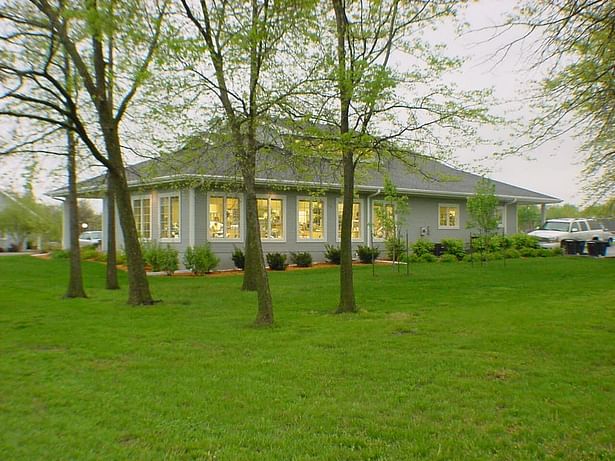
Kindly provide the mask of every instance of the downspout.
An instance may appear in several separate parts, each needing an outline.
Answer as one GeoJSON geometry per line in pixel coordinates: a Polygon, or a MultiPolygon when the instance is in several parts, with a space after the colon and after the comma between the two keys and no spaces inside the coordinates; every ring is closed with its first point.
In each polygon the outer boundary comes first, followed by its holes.
{"type": "Polygon", "coordinates": [[[371,247],[373,243],[373,237],[372,228],[373,224],[372,219],[372,212],[371,199],[381,193],[381,188],[378,188],[377,191],[372,194],[367,196],[367,232],[368,230],[367,246],[371,247]]]}

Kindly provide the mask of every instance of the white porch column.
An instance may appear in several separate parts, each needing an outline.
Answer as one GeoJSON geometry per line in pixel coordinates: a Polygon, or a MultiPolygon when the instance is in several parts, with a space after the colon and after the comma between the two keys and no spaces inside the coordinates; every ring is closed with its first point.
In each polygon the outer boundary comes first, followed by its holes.
{"type": "Polygon", "coordinates": [[[541,204],[541,220],[540,225],[542,225],[546,220],[546,204],[542,203],[544,204],[541,204]]]}
{"type": "Polygon", "coordinates": [[[62,249],[66,250],[70,250],[70,216],[68,202],[66,198],[62,203],[62,249]]]}

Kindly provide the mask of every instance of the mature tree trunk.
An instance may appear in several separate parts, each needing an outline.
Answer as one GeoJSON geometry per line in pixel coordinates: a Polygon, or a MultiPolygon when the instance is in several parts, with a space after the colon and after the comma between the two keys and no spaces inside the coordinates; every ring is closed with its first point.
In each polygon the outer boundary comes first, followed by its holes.
{"type": "Polygon", "coordinates": [[[347,17],[345,11],[345,4],[340,0],[332,0],[336,18],[336,28],[338,68],[338,73],[337,77],[340,103],[340,139],[344,141],[342,146],[343,156],[343,206],[341,236],[340,281],[340,301],[336,312],[356,312],[357,308],[354,293],[352,258],[352,242],[351,227],[354,190],[354,172],[355,168],[352,149],[352,145],[345,145],[348,141],[346,136],[350,130],[349,120],[350,106],[352,96],[350,72],[346,68],[346,53],[345,42],[347,34],[347,17]]]}
{"type": "Polygon", "coordinates": [[[344,177],[343,206],[341,232],[340,279],[340,299],[337,311],[338,313],[347,312],[356,312],[357,308],[355,300],[353,277],[352,254],[352,217],[354,189],[354,167],[353,156],[351,152],[346,151],[343,158],[344,177]]]}
{"type": "MultiPolygon", "coordinates": [[[[246,225],[246,237],[244,270],[242,290],[247,291],[256,291],[258,286],[258,270],[256,266],[259,264],[259,258],[262,265],[262,251],[260,255],[257,246],[260,241],[257,243],[255,233],[250,225],[246,225]]],[[[246,204],[246,210],[248,214],[250,213],[248,201],[246,204]]]]}
{"type": "Polygon", "coordinates": [[[80,253],[79,237],[80,229],[78,215],[77,185],[76,174],[76,148],[74,135],[71,131],[67,131],[68,162],[68,198],[67,196],[69,219],[70,257],[70,270],[68,287],[65,296],[67,298],[83,298],[87,297],[84,289],[80,253]]]}
{"type": "Polygon", "coordinates": [[[149,288],[142,254],[132,208],[130,192],[128,188],[121,152],[117,125],[113,123],[111,118],[105,111],[101,111],[100,120],[106,147],[112,167],[109,172],[112,193],[116,200],[120,224],[124,237],[124,246],[128,268],[128,286],[129,293],[128,304],[135,305],[152,305],[153,301],[149,288]]]}
{"type": "Polygon", "coordinates": [[[117,251],[116,236],[115,213],[115,198],[113,192],[113,188],[111,184],[111,177],[108,173],[107,178],[107,199],[106,208],[107,220],[105,232],[106,236],[107,252],[106,283],[106,289],[112,290],[119,289],[119,285],[117,271],[117,251]]]}
{"type": "Polygon", "coordinates": [[[248,154],[249,158],[244,161],[243,170],[244,188],[246,199],[246,218],[248,231],[247,236],[249,240],[246,245],[246,269],[249,257],[252,265],[252,276],[255,282],[258,299],[258,306],[257,315],[255,321],[256,325],[272,325],[274,320],[273,313],[273,306],[267,273],[265,269],[262,254],[262,246],[258,221],[257,206],[255,187],[255,153],[248,154]]]}

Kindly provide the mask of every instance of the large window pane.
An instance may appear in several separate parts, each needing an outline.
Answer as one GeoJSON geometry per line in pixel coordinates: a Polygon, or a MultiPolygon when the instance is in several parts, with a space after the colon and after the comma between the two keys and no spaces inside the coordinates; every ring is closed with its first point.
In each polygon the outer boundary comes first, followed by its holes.
{"type": "Polygon", "coordinates": [[[160,197],[160,227],[161,225],[160,234],[160,238],[170,238],[170,214],[169,197],[160,197]]]}
{"type": "Polygon", "coordinates": [[[269,237],[273,239],[284,239],[283,218],[284,220],[283,211],[283,201],[280,199],[270,199],[270,217],[271,215],[270,221],[271,233],[269,237]]]}
{"type": "Polygon", "coordinates": [[[323,205],[322,201],[311,201],[312,207],[312,232],[311,239],[323,239],[323,205]]]}
{"type": "Polygon", "coordinates": [[[257,209],[258,217],[260,232],[261,239],[265,239],[268,238],[268,229],[269,225],[268,221],[269,213],[268,207],[269,208],[268,200],[259,198],[257,201],[257,209]]]}
{"type": "MultiPolygon", "coordinates": [[[[361,239],[361,207],[360,202],[354,202],[353,204],[351,236],[352,240],[357,240],[361,239]]],[[[338,241],[341,237],[341,231],[343,208],[343,202],[339,200],[337,208],[337,221],[338,223],[337,234],[338,241]]]]}
{"type": "Polygon", "coordinates": [[[224,197],[217,197],[211,196],[209,202],[209,238],[222,238],[224,235],[224,218],[223,209],[224,197]]]}
{"type": "Polygon", "coordinates": [[[170,197],[170,202],[171,216],[170,220],[171,224],[171,238],[180,238],[180,205],[179,196],[170,197]]]}
{"type": "Polygon", "coordinates": [[[238,239],[240,236],[240,200],[237,198],[226,197],[226,233],[225,237],[231,239],[238,239]]]}
{"type": "Polygon", "coordinates": [[[209,201],[209,209],[208,213],[209,223],[209,238],[214,239],[240,239],[241,233],[241,214],[240,199],[237,197],[222,196],[210,196],[209,201]]]}
{"type": "Polygon", "coordinates": [[[298,207],[298,237],[301,239],[310,239],[310,201],[306,200],[299,200],[298,207]]]}
{"type": "Polygon", "coordinates": [[[151,201],[148,197],[142,200],[142,221],[141,234],[141,238],[150,239],[151,237],[151,201]]]}

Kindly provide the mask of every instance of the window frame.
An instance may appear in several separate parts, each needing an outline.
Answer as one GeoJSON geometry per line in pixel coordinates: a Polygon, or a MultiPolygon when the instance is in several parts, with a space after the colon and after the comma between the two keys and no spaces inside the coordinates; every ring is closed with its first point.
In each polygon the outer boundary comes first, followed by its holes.
{"type": "Polygon", "coordinates": [[[460,225],[461,218],[460,211],[461,209],[460,204],[450,203],[438,203],[437,213],[437,217],[438,229],[445,230],[460,230],[460,225]],[[446,209],[455,208],[456,210],[456,217],[457,217],[455,226],[445,225],[440,224],[440,212],[443,207],[448,208],[446,209]]]}
{"type": "MultiPolygon", "coordinates": [[[[282,225],[283,237],[279,239],[271,238],[272,237],[264,238],[260,237],[262,242],[273,243],[287,243],[287,231],[288,233],[287,224],[287,197],[283,195],[267,194],[256,194],[257,201],[261,199],[268,199],[268,234],[271,235],[271,200],[281,200],[282,204],[282,225]]],[[[258,201],[257,203],[257,220],[258,218],[258,201]]],[[[259,223],[259,233],[260,231],[260,221],[259,223]]]]}
{"type": "MultiPolygon", "coordinates": [[[[206,241],[213,243],[220,242],[235,242],[240,243],[244,242],[245,226],[245,199],[244,194],[240,193],[226,192],[219,192],[211,191],[207,193],[206,208],[206,241]],[[223,197],[223,212],[226,212],[226,198],[234,198],[239,199],[239,238],[213,237],[210,234],[210,203],[212,197],[223,197]]],[[[226,221],[226,215],[224,215],[224,220],[226,221]]],[[[222,224],[226,227],[226,222],[222,224]]]]}
{"type": "MultiPolygon", "coordinates": [[[[133,214],[134,219],[135,217],[135,224],[137,228],[138,234],[143,225],[143,208],[142,201],[145,199],[149,199],[150,203],[149,208],[150,208],[149,231],[149,237],[141,237],[138,239],[145,241],[151,241],[153,236],[153,198],[152,194],[137,194],[135,195],[131,195],[131,203],[133,214]],[[137,222],[137,217],[134,213],[134,200],[140,200],[141,202],[139,221],[141,225],[137,222]]],[[[181,222],[180,224],[180,232],[181,230],[181,222]]]]}
{"type": "MultiPolygon", "coordinates": [[[[328,223],[327,214],[327,197],[297,196],[296,201],[296,215],[295,219],[296,223],[296,242],[327,242],[327,221],[328,223]],[[300,201],[308,201],[312,202],[317,201],[321,201],[323,209],[322,238],[301,238],[299,232],[300,232],[299,219],[299,205],[300,201]]],[[[310,227],[312,223],[312,207],[310,204],[310,227]]],[[[312,230],[310,228],[310,234],[312,234],[312,230]]]]}
{"type": "MultiPolygon", "coordinates": [[[[353,242],[364,242],[365,236],[364,227],[365,229],[365,215],[364,200],[359,198],[353,200],[353,204],[359,204],[359,237],[350,239],[353,242]]],[[[335,224],[336,242],[341,242],[341,230],[338,235],[342,216],[338,212],[339,204],[343,204],[343,197],[337,197],[335,205],[335,217],[336,215],[335,224]]]]}
{"type": "MultiPolygon", "coordinates": [[[[179,191],[177,192],[167,192],[158,194],[158,227],[159,241],[166,243],[181,243],[182,227],[182,201],[181,192],[179,191]],[[178,201],[179,215],[178,219],[179,227],[178,237],[162,237],[162,215],[162,203],[163,199],[168,198],[169,200],[169,204],[170,206],[170,199],[174,197],[178,197],[178,201]]],[[[170,218],[170,223],[172,220],[171,207],[169,206],[170,218]]]]}
{"type": "Polygon", "coordinates": [[[371,216],[370,231],[372,235],[372,242],[385,242],[387,239],[387,237],[378,237],[374,234],[374,230],[376,215],[375,209],[376,205],[391,206],[393,209],[393,214],[396,227],[398,222],[398,217],[397,210],[394,203],[387,203],[387,201],[383,199],[379,199],[377,200],[372,200],[371,205],[371,216]]]}

